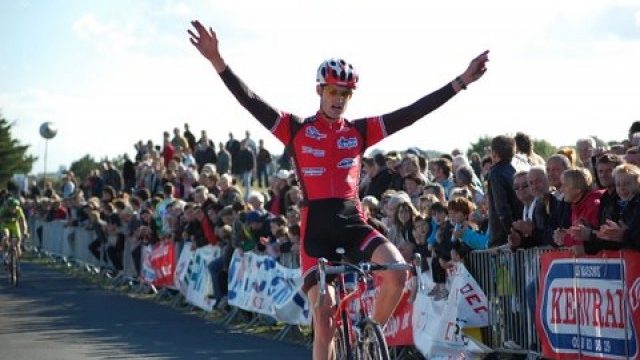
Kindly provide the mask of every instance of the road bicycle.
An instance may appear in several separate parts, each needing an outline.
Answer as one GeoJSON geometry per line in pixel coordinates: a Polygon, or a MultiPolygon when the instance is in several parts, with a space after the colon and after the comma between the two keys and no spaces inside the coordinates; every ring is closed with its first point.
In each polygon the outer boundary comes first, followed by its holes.
{"type": "Polygon", "coordinates": [[[6,267],[8,274],[9,282],[11,286],[17,286],[19,281],[20,272],[18,250],[18,242],[16,238],[10,235],[7,242],[8,243],[8,247],[5,252],[6,262],[6,267]]]}
{"type": "MultiPolygon", "coordinates": [[[[337,329],[334,341],[334,350],[337,360],[386,360],[390,359],[388,348],[381,326],[372,319],[372,314],[376,289],[374,271],[411,271],[414,275],[422,272],[422,259],[420,254],[415,254],[413,264],[399,263],[380,264],[369,262],[355,264],[344,261],[329,264],[327,259],[321,257],[318,261],[318,269],[320,293],[316,306],[321,306],[327,293],[327,275],[337,275],[334,282],[336,290],[337,305],[334,320],[337,329]]],[[[416,280],[416,290],[412,291],[410,301],[415,300],[415,296],[421,287],[419,276],[413,276],[416,280]]],[[[341,255],[345,254],[344,250],[340,248],[336,251],[341,255]]]]}

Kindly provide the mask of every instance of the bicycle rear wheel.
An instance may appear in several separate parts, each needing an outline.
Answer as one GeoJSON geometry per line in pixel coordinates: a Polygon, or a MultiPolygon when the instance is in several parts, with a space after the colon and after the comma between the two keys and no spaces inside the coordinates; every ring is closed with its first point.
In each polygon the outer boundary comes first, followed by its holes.
{"type": "Polygon", "coordinates": [[[336,360],[354,360],[352,349],[352,345],[350,341],[349,330],[348,317],[346,311],[342,311],[341,316],[342,324],[337,330],[334,342],[335,351],[336,355],[336,360]]]}
{"type": "Polygon", "coordinates": [[[386,342],[380,325],[369,319],[363,323],[361,330],[361,340],[358,347],[358,360],[389,360],[390,358],[386,342]]]}

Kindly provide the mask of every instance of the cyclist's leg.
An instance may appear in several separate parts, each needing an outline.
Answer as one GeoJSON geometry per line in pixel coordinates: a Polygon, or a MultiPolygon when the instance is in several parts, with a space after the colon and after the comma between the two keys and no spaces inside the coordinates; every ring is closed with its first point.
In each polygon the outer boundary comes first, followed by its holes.
{"type": "Polygon", "coordinates": [[[19,237],[17,238],[16,239],[16,248],[15,246],[16,255],[19,259],[20,258],[22,254],[21,243],[21,238],[19,237]]]}
{"type": "MultiPolygon", "coordinates": [[[[384,271],[379,273],[382,278],[380,292],[377,296],[373,316],[373,320],[383,326],[394,311],[400,299],[405,284],[407,280],[407,273],[403,271],[384,271]]],[[[377,263],[400,263],[404,262],[403,258],[398,249],[391,242],[384,242],[377,246],[373,253],[371,261],[377,263]]]]}
{"type": "MultiPolygon", "coordinates": [[[[304,284],[302,289],[307,293],[309,300],[309,305],[313,312],[314,339],[313,350],[313,360],[335,359],[334,346],[334,337],[336,333],[336,327],[334,319],[336,307],[335,287],[327,285],[327,293],[324,297],[321,306],[316,307],[320,289],[318,285],[317,270],[318,257],[323,257],[332,262],[339,259],[336,249],[334,230],[339,227],[336,222],[337,209],[341,206],[342,202],[327,202],[303,207],[301,211],[301,234],[300,265],[303,275],[304,284]],[[335,216],[327,216],[330,214],[335,216]]],[[[327,276],[328,285],[335,276],[327,276]]]]}
{"type": "Polygon", "coordinates": [[[310,302],[309,306],[313,309],[313,328],[314,332],[313,345],[313,359],[318,360],[331,359],[335,359],[334,344],[333,344],[336,331],[336,327],[334,319],[336,309],[335,286],[327,285],[327,294],[323,295],[323,300],[320,306],[316,307],[317,302],[319,295],[319,285],[315,284],[307,293],[310,302]]]}

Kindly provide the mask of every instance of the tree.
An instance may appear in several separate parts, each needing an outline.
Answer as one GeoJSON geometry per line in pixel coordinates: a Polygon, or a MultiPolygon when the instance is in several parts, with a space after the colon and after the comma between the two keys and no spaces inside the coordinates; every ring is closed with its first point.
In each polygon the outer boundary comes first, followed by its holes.
{"type": "Polygon", "coordinates": [[[71,164],[70,169],[74,174],[78,181],[83,181],[90,173],[92,171],[100,168],[100,164],[93,159],[88,153],[85,156],[75,161],[71,164]]]}
{"type": "Polygon", "coordinates": [[[556,147],[549,142],[543,139],[535,139],[533,140],[533,144],[534,152],[536,153],[546,160],[547,159],[552,155],[556,153],[557,151],[557,147],[556,147]]]}
{"type": "Polygon", "coordinates": [[[28,174],[31,170],[33,165],[37,158],[31,155],[26,154],[30,145],[21,145],[19,141],[11,136],[11,129],[14,123],[10,123],[0,114],[0,187],[5,187],[7,182],[11,179],[14,174],[21,173],[28,174]]]}
{"type": "Polygon", "coordinates": [[[479,138],[476,142],[470,144],[470,148],[467,151],[467,157],[470,158],[471,154],[475,152],[479,154],[481,158],[485,155],[487,149],[491,147],[491,142],[493,138],[487,135],[483,135],[483,136],[479,138]]]}

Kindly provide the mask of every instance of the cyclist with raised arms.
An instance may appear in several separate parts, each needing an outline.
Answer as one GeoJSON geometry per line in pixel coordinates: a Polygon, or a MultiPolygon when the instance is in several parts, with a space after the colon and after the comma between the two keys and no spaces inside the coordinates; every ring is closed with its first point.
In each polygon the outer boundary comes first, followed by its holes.
{"type": "MultiPolygon", "coordinates": [[[[314,116],[303,118],[274,108],[251,91],[224,61],[219,51],[217,37],[212,28],[206,29],[199,21],[192,21],[196,32],[188,30],[192,43],[212,65],[230,91],[249,112],[287,146],[293,159],[305,201],[301,214],[301,266],[304,278],[304,288],[312,304],[316,304],[319,293],[316,272],[317,258],[324,257],[331,261],[341,260],[335,249],[340,247],[346,250],[345,256],[352,262],[370,261],[381,263],[403,262],[403,256],[388,240],[367,224],[358,197],[358,189],[361,161],[366,148],[416,121],[445,103],[456,94],[485,73],[488,50],[474,58],[465,72],[443,87],[408,106],[387,114],[350,121],[342,118],[358,82],[358,75],[352,65],[341,59],[330,59],[323,62],[318,69],[316,91],[320,98],[320,107],[314,116]]],[[[335,292],[331,290],[319,307],[313,309],[314,342],[313,359],[334,359],[332,343],[336,329],[332,319],[336,304],[335,292]]],[[[383,271],[381,291],[376,298],[373,319],[381,325],[385,324],[399,301],[407,277],[406,273],[395,271],[383,271]]]]}

